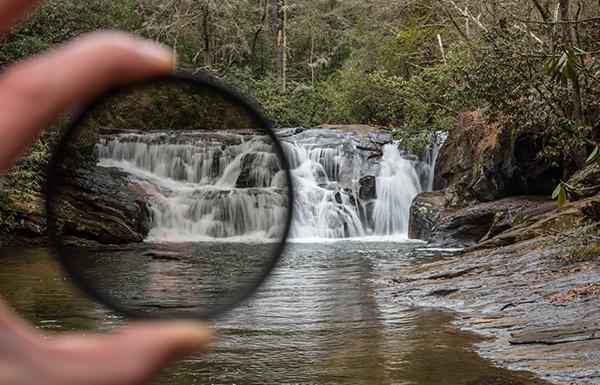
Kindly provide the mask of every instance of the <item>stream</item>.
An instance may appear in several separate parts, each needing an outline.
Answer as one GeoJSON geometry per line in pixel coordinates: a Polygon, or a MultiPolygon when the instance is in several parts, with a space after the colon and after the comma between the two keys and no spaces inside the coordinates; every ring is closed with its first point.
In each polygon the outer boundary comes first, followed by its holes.
{"type": "MultiPolygon", "coordinates": [[[[393,302],[387,291],[394,273],[404,266],[433,262],[453,255],[454,251],[429,248],[421,242],[407,241],[411,200],[420,192],[432,190],[435,162],[444,137],[434,137],[430,146],[420,156],[401,149],[386,132],[369,133],[317,129],[279,131],[291,167],[296,195],[291,241],[276,271],[253,298],[214,322],[220,338],[210,353],[181,362],[155,382],[160,385],[223,384],[318,384],[511,385],[539,383],[527,375],[496,368],[473,351],[479,338],[452,327],[453,314],[437,310],[404,308],[393,302]]],[[[116,168],[128,174],[128,181],[144,191],[152,220],[144,243],[111,247],[99,254],[75,250],[73,261],[113,298],[141,309],[174,308],[209,300],[204,293],[220,293],[228,280],[223,270],[239,278],[254,274],[243,269],[254,256],[267,255],[264,248],[270,244],[252,241],[278,236],[285,201],[276,160],[263,139],[248,140],[244,136],[228,133],[205,133],[157,132],[106,135],[96,147],[100,167],[116,168]],[[168,258],[157,257],[156,250],[168,249],[168,258]],[[202,259],[203,251],[213,255],[214,259],[202,259]]],[[[51,332],[86,330],[109,331],[123,324],[126,320],[82,296],[71,284],[47,250],[0,249],[0,293],[12,306],[39,327],[51,332]]]]}
{"type": "MultiPolygon", "coordinates": [[[[235,309],[214,323],[220,339],[210,353],[184,361],[169,370],[154,384],[161,385],[223,384],[361,384],[365,385],[398,384],[430,385],[449,384],[456,385],[539,384],[527,375],[496,368],[473,352],[473,344],[478,343],[478,337],[458,330],[450,325],[453,315],[438,310],[402,308],[387,298],[385,290],[389,277],[398,266],[427,262],[450,256],[452,252],[426,248],[420,243],[407,243],[352,241],[338,241],[323,243],[291,243],[283,261],[267,284],[247,303],[235,309]]],[[[78,330],[109,331],[126,322],[123,318],[90,301],[75,289],[46,250],[19,250],[1,249],[0,254],[0,294],[10,305],[40,328],[52,333],[78,330]]]]}

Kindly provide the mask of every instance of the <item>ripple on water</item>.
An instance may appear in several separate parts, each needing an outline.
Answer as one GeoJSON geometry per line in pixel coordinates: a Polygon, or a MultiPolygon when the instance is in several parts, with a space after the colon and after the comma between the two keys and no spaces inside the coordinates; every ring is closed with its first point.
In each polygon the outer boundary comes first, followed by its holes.
{"type": "MultiPolygon", "coordinates": [[[[221,338],[210,354],[186,360],[173,368],[155,383],[163,385],[218,384],[359,384],[363,385],[404,384],[426,385],[529,384],[539,383],[524,375],[495,368],[474,353],[471,346],[479,340],[472,335],[458,331],[449,325],[453,316],[436,310],[399,308],[382,295],[383,277],[390,276],[399,266],[432,261],[450,255],[449,251],[424,249],[422,244],[359,242],[354,241],[325,244],[295,243],[289,245],[285,258],[269,281],[251,301],[237,308],[215,323],[221,338]]],[[[109,331],[125,321],[83,297],[71,287],[54,261],[44,250],[0,250],[0,293],[17,309],[42,328],[52,331],[89,329],[109,331]]]]}

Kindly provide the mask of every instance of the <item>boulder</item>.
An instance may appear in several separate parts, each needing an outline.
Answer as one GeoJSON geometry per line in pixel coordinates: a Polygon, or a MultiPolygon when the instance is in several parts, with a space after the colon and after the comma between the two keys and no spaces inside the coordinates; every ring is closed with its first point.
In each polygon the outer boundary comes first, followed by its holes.
{"type": "MultiPolygon", "coordinates": [[[[562,167],[549,165],[546,161],[538,159],[537,155],[543,147],[542,143],[530,133],[517,130],[508,125],[499,123],[492,124],[486,121],[482,111],[478,110],[459,114],[457,127],[452,131],[441,150],[436,167],[435,189],[454,187],[463,191],[454,194],[467,199],[466,204],[471,204],[472,199],[482,202],[488,202],[510,196],[527,195],[550,195],[554,187],[560,180],[564,172],[562,167]]],[[[445,201],[446,206],[460,205],[461,199],[455,200],[445,201]]]]}
{"type": "Polygon", "coordinates": [[[581,190],[583,197],[589,197],[594,195],[600,192],[600,167],[598,164],[594,163],[578,171],[569,179],[568,184],[581,190]]]}
{"type": "Polygon", "coordinates": [[[148,233],[151,226],[150,212],[146,200],[148,195],[143,193],[138,185],[130,182],[125,173],[114,168],[92,167],[93,168],[68,171],[64,171],[60,178],[60,186],[57,191],[55,204],[59,230],[63,237],[73,244],[124,244],[141,242],[148,233]]]}
{"type": "Polygon", "coordinates": [[[428,241],[432,239],[432,232],[442,212],[444,197],[443,192],[420,193],[413,201],[410,210],[409,233],[409,238],[414,239],[418,239],[428,241]]]}
{"type": "MultiPolygon", "coordinates": [[[[257,176],[261,173],[265,173],[272,178],[279,170],[277,159],[274,155],[270,154],[257,153],[253,152],[254,153],[249,153],[243,156],[241,160],[241,170],[235,184],[236,188],[241,188],[264,187],[262,186],[257,186],[257,176]]],[[[270,183],[270,178],[265,182],[270,183]]]]}
{"type": "Polygon", "coordinates": [[[367,175],[359,179],[359,197],[363,200],[370,200],[375,199],[377,195],[376,190],[376,177],[372,175],[367,175]]]}
{"type": "Polygon", "coordinates": [[[513,197],[491,202],[486,202],[472,205],[468,207],[453,209],[444,208],[445,192],[423,193],[416,197],[412,204],[409,231],[410,238],[423,240],[442,247],[467,247],[495,236],[530,218],[555,208],[555,204],[546,197],[513,197]]]}
{"type": "Polygon", "coordinates": [[[485,238],[478,244],[470,248],[473,250],[501,247],[547,235],[553,235],[566,232],[570,230],[581,226],[586,223],[600,221],[600,196],[596,195],[576,202],[572,202],[559,209],[555,201],[547,201],[522,214],[514,220],[511,226],[507,229],[493,236],[489,236],[485,238]]]}
{"type": "MultiPolygon", "coordinates": [[[[88,169],[72,170],[63,170],[59,178],[61,183],[57,189],[54,202],[60,236],[66,243],[78,245],[125,244],[142,242],[151,227],[151,216],[147,203],[147,196],[141,187],[128,181],[124,173],[116,169],[97,167],[88,169]]],[[[16,202],[14,225],[10,227],[4,225],[0,229],[0,246],[37,246],[46,244],[46,227],[44,197],[38,193],[34,193],[25,199],[12,195],[12,200],[16,202]]]]}

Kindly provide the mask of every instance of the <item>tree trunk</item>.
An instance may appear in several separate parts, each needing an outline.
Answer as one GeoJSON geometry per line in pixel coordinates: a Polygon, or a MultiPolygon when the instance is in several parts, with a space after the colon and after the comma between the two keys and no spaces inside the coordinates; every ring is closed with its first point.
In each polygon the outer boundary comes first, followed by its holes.
{"type": "MultiPolygon", "coordinates": [[[[261,14],[260,21],[260,25],[258,25],[252,40],[251,49],[251,67],[253,68],[255,67],[257,46],[259,39],[260,35],[265,31],[267,25],[266,22],[268,10],[268,4],[267,0],[258,0],[258,6],[260,10],[261,14]]],[[[261,44],[261,56],[265,54],[264,53],[264,44],[261,44]]],[[[261,57],[261,63],[265,60],[261,57]]]]}
{"type": "Polygon", "coordinates": [[[202,8],[203,16],[202,23],[204,43],[203,51],[204,63],[204,67],[208,69],[212,68],[214,61],[214,48],[215,43],[214,28],[214,24],[212,12],[209,1],[204,1],[202,8]]]}
{"type": "Polygon", "coordinates": [[[445,51],[441,34],[438,33],[437,35],[437,39],[438,45],[440,51],[441,57],[445,65],[447,63],[446,58],[445,51]]]}
{"type": "Polygon", "coordinates": [[[547,2],[544,6],[539,0],[532,0],[535,6],[542,17],[543,21],[550,21],[551,17],[550,11],[548,10],[548,6],[547,2]]]}
{"type": "Polygon", "coordinates": [[[286,31],[287,25],[287,0],[277,0],[277,33],[276,37],[277,57],[277,81],[282,92],[285,92],[287,87],[287,35],[286,31]]]}
{"type": "MultiPolygon", "coordinates": [[[[560,0],[559,4],[560,6],[560,17],[562,24],[561,26],[562,30],[562,36],[563,44],[573,47],[574,41],[572,27],[570,17],[570,0],[560,0]]],[[[583,121],[582,116],[582,110],[581,89],[578,78],[570,80],[571,85],[573,108],[573,117],[576,121],[581,122],[583,121]]]]}

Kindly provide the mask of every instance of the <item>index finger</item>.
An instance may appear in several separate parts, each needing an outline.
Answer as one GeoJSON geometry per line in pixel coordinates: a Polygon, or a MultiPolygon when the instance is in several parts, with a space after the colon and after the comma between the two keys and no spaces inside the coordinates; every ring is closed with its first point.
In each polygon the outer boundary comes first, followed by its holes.
{"type": "Polygon", "coordinates": [[[41,130],[47,127],[62,113],[75,103],[83,102],[113,87],[166,73],[173,69],[175,62],[172,50],[162,46],[121,33],[111,32],[97,32],[77,39],[47,53],[9,67],[0,77],[0,173],[9,167],[14,160],[31,144],[41,130]]]}

